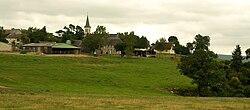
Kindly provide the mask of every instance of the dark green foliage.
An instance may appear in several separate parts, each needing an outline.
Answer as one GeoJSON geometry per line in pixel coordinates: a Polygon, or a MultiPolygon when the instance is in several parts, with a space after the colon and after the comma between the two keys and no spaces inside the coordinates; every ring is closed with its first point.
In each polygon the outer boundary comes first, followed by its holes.
{"type": "Polygon", "coordinates": [[[250,86],[247,86],[244,91],[244,95],[247,97],[250,97],[250,86]]]}
{"type": "Polygon", "coordinates": [[[97,26],[97,28],[95,32],[93,33],[95,34],[91,34],[85,35],[87,36],[83,38],[83,41],[84,51],[90,53],[95,51],[95,50],[100,48],[106,44],[107,42],[108,33],[106,32],[106,28],[102,26],[97,26]]]}
{"type": "Polygon", "coordinates": [[[212,51],[209,50],[208,53],[209,56],[213,58],[218,58],[218,55],[212,51]]]}
{"type": "Polygon", "coordinates": [[[184,46],[180,44],[177,37],[175,36],[170,36],[168,39],[168,41],[174,44],[174,46],[173,50],[174,50],[176,54],[186,55],[190,54],[191,51],[190,50],[191,47],[189,47],[189,48],[184,46]]]}
{"type": "Polygon", "coordinates": [[[119,38],[121,39],[124,44],[123,46],[126,45],[125,51],[126,55],[130,56],[133,55],[134,48],[148,48],[149,46],[149,42],[146,37],[142,36],[143,37],[140,37],[134,34],[134,32],[129,32],[131,33],[126,32],[124,33],[118,33],[119,38]]]}
{"type": "Polygon", "coordinates": [[[127,47],[125,43],[120,43],[116,45],[113,47],[117,50],[115,51],[121,51],[121,55],[122,57],[126,54],[125,51],[126,47],[127,47]]]}
{"type": "Polygon", "coordinates": [[[150,46],[149,43],[148,39],[144,36],[142,36],[142,37],[138,39],[136,48],[148,48],[150,46]]]}
{"type": "Polygon", "coordinates": [[[179,44],[178,38],[175,36],[171,36],[168,38],[168,42],[171,42],[175,44],[175,45],[179,44]]]}
{"type": "Polygon", "coordinates": [[[244,67],[250,69],[250,62],[247,62],[243,64],[244,67]]]}
{"type": "Polygon", "coordinates": [[[226,96],[245,97],[243,96],[249,97],[250,74],[250,63],[247,63],[243,64],[242,62],[243,58],[241,55],[241,50],[239,45],[237,45],[235,50],[233,52],[233,59],[230,61],[223,61],[219,62],[213,58],[217,58],[217,55],[213,52],[208,49],[209,43],[210,42],[206,42],[209,38],[203,38],[207,40],[197,40],[197,38],[202,39],[201,35],[197,35],[199,36],[196,36],[196,48],[197,47],[193,54],[183,57],[181,61],[178,66],[179,69],[182,74],[189,77],[193,79],[193,83],[197,84],[197,91],[193,94],[197,93],[200,96],[226,96]],[[204,45],[200,42],[205,42],[207,44],[205,45],[204,45]]]}
{"type": "Polygon", "coordinates": [[[190,50],[186,47],[182,45],[178,44],[174,46],[176,47],[172,48],[174,49],[176,54],[187,55],[191,54],[190,53],[190,50]]]}
{"type": "Polygon", "coordinates": [[[234,50],[232,54],[233,60],[232,58],[231,68],[235,70],[237,72],[239,72],[241,68],[243,65],[242,61],[243,59],[242,55],[241,54],[241,47],[238,45],[237,45],[235,50],[234,50]]]}
{"type": "Polygon", "coordinates": [[[155,49],[159,51],[163,51],[166,50],[166,43],[167,43],[165,38],[160,38],[160,39],[156,41],[155,45],[155,49]]]}
{"type": "Polygon", "coordinates": [[[31,51],[25,50],[20,50],[20,54],[26,54],[31,51]]]}
{"type": "Polygon", "coordinates": [[[8,35],[6,35],[3,27],[0,27],[0,42],[3,42],[8,43],[8,41],[6,40],[6,36],[8,35]]]}
{"type": "Polygon", "coordinates": [[[52,33],[48,33],[45,26],[41,29],[33,28],[34,27],[29,27],[28,30],[21,30],[22,34],[22,38],[21,39],[23,44],[32,43],[38,43],[40,41],[52,41],[50,40],[55,39],[52,33]]]}
{"type": "Polygon", "coordinates": [[[69,24],[68,28],[66,25],[63,29],[64,30],[58,30],[56,33],[60,36],[62,36],[62,40],[61,41],[65,43],[67,40],[72,40],[70,41],[75,40],[82,40],[84,37],[84,29],[83,31],[82,27],[78,26],[78,25],[76,26],[72,24],[69,24]]]}
{"type": "Polygon", "coordinates": [[[193,83],[197,84],[198,86],[197,91],[200,96],[211,96],[224,94],[227,88],[225,88],[227,84],[226,83],[226,77],[225,73],[219,68],[222,66],[219,62],[214,61],[208,54],[206,51],[199,49],[194,52],[194,54],[192,54],[186,57],[183,57],[180,64],[178,66],[179,69],[182,74],[189,77],[193,79],[193,83]]]}
{"type": "Polygon", "coordinates": [[[208,48],[210,45],[210,37],[208,36],[203,36],[199,34],[195,36],[195,41],[194,42],[195,46],[195,50],[201,49],[204,50],[208,51],[210,49],[208,48]]]}
{"type": "Polygon", "coordinates": [[[245,51],[246,55],[246,59],[250,58],[250,48],[245,51]]]}

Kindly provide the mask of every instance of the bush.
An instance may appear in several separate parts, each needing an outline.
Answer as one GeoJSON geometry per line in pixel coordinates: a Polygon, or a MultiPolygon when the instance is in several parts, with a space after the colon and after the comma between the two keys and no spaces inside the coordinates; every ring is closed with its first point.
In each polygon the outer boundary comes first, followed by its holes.
{"type": "Polygon", "coordinates": [[[31,51],[26,50],[22,50],[21,49],[20,54],[26,54],[31,51]]]}
{"type": "Polygon", "coordinates": [[[247,97],[250,97],[250,86],[247,86],[244,91],[244,95],[247,97]]]}

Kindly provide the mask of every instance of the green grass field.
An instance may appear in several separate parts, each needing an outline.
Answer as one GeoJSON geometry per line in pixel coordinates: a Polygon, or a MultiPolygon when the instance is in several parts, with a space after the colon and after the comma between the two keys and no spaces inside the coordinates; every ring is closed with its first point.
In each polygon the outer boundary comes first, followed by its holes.
{"type": "Polygon", "coordinates": [[[18,55],[0,54],[0,109],[66,109],[150,109],[230,109],[250,109],[250,99],[244,98],[195,98],[178,96],[166,90],[169,88],[185,88],[194,87],[191,83],[192,80],[180,74],[176,68],[177,64],[171,57],[149,58],[121,58],[117,56],[84,57],[69,57],[47,56],[23,55],[18,55]]]}

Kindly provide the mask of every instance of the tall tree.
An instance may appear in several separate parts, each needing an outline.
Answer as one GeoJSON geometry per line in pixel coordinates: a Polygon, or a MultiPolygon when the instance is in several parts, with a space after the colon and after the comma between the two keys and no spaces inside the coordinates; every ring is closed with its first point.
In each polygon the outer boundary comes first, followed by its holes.
{"type": "Polygon", "coordinates": [[[64,26],[63,30],[59,30],[55,32],[60,36],[62,36],[62,42],[66,42],[68,40],[82,40],[84,36],[84,32],[83,28],[77,25],[78,26],[72,25],[74,24],[69,24],[68,28],[67,26],[64,26]]]}
{"type": "Polygon", "coordinates": [[[243,59],[242,55],[241,54],[241,49],[240,45],[236,45],[236,49],[232,52],[232,58],[234,58],[230,61],[232,61],[231,66],[231,68],[235,70],[237,72],[239,72],[241,68],[243,65],[242,61],[243,59]]]}
{"type": "Polygon", "coordinates": [[[127,53],[125,52],[127,45],[126,47],[126,43],[120,43],[118,44],[117,44],[113,47],[117,50],[115,51],[121,51],[121,55],[122,57],[127,53]]]}
{"type": "Polygon", "coordinates": [[[160,38],[160,39],[156,41],[155,45],[155,49],[159,51],[163,51],[166,50],[166,44],[167,42],[165,38],[160,38]]]}
{"type": "Polygon", "coordinates": [[[175,45],[179,45],[179,42],[177,37],[175,36],[171,36],[168,38],[168,42],[171,42],[175,44],[175,45]]]}
{"type": "Polygon", "coordinates": [[[178,67],[183,75],[187,76],[193,79],[193,83],[197,84],[198,86],[197,90],[199,95],[202,96],[213,96],[214,93],[223,95],[223,92],[227,89],[226,85],[227,86],[225,74],[221,68],[220,69],[221,66],[219,62],[215,61],[211,58],[210,58],[208,54],[205,50],[201,49],[197,49],[199,50],[194,51],[194,53],[188,56],[182,58],[180,63],[179,63],[178,67]]]}
{"type": "Polygon", "coordinates": [[[149,46],[149,42],[147,38],[143,36],[142,37],[138,39],[136,48],[148,48],[149,46]]]}
{"type": "Polygon", "coordinates": [[[250,58],[250,48],[245,51],[246,55],[246,59],[250,58]]]}
{"type": "Polygon", "coordinates": [[[8,35],[6,35],[3,27],[0,27],[0,42],[3,42],[8,43],[8,41],[6,40],[6,36],[8,35]]]}
{"type": "Polygon", "coordinates": [[[126,55],[130,56],[133,55],[134,47],[135,49],[138,45],[138,43],[139,37],[136,35],[135,35],[133,31],[129,33],[128,32],[122,33],[118,33],[119,38],[126,44],[126,48],[125,51],[126,55]]]}
{"type": "Polygon", "coordinates": [[[45,26],[41,29],[33,28],[34,27],[29,27],[28,30],[22,31],[24,36],[23,41],[24,39],[25,43],[29,43],[27,42],[34,43],[38,43],[40,41],[48,41],[49,39],[49,34],[51,33],[48,33],[45,26]]]}
{"type": "Polygon", "coordinates": [[[210,50],[208,48],[210,45],[210,37],[208,36],[203,36],[199,34],[195,36],[195,41],[194,42],[195,46],[195,50],[201,49],[206,51],[210,50]]]}
{"type": "Polygon", "coordinates": [[[108,33],[106,32],[106,28],[103,26],[97,26],[96,31],[95,30],[94,34],[90,34],[86,35],[87,36],[83,38],[84,51],[87,52],[93,52],[97,49],[99,49],[103,46],[106,45],[107,41],[108,33]]]}
{"type": "Polygon", "coordinates": [[[27,44],[30,43],[29,33],[28,30],[24,29],[21,30],[22,35],[21,40],[23,44],[27,44]]]}

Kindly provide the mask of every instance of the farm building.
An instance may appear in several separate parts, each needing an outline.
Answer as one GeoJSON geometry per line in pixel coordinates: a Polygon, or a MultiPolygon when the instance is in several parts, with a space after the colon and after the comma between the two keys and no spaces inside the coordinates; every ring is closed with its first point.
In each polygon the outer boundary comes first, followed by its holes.
{"type": "Polygon", "coordinates": [[[156,57],[156,51],[155,53],[154,49],[134,49],[134,54],[135,56],[148,57],[156,57]]]}
{"type": "Polygon", "coordinates": [[[26,44],[22,46],[23,48],[23,50],[27,50],[33,52],[48,54],[80,54],[80,48],[75,46],[64,43],[47,42],[46,42],[42,42],[44,43],[34,43],[26,44]]]}

